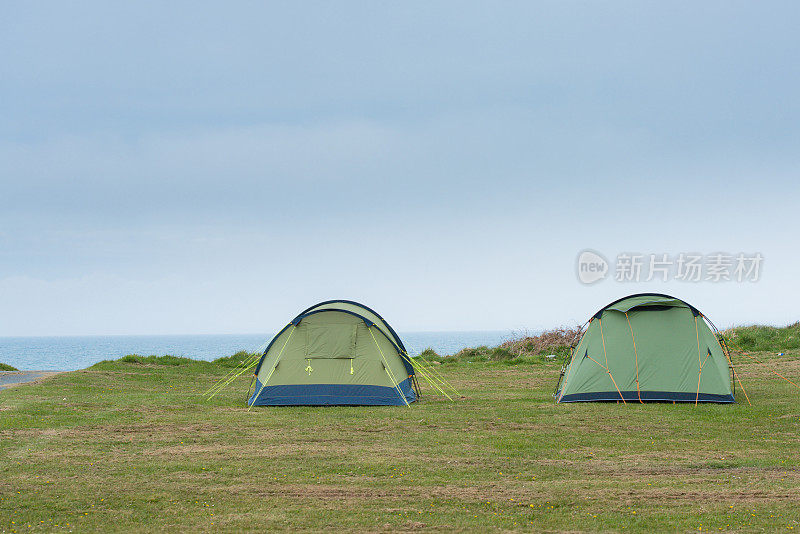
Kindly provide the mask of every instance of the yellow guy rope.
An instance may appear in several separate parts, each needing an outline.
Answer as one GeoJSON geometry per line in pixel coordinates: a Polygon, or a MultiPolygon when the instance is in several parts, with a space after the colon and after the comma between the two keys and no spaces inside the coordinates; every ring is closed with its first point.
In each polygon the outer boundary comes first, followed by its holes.
{"type": "Polygon", "coordinates": [[[461,396],[461,394],[438,372],[431,362],[427,362],[422,356],[419,356],[415,359],[410,358],[407,353],[403,352],[412,364],[412,366],[419,365],[422,369],[430,374],[440,382],[454,392],[457,396],[461,396]]]}
{"type": "MultiPolygon", "coordinates": [[[[407,358],[411,363],[412,366],[427,382],[450,400],[453,400],[442,388],[438,386],[432,378],[426,372],[422,366],[416,367],[414,363],[411,359],[407,357],[407,358]]],[[[419,365],[419,362],[416,363],[419,365]]]]}
{"type": "Polygon", "coordinates": [[[238,371],[242,367],[246,365],[252,359],[257,355],[255,354],[251,354],[246,358],[241,361],[232,369],[227,372],[225,376],[216,381],[203,395],[206,395],[215,389],[231,375],[238,371]]]}
{"type": "Polygon", "coordinates": [[[372,334],[371,326],[367,327],[376,345],[383,360],[385,369],[391,380],[395,388],[406,406],[410,407],[410,406],[405,396],[400,389],[394,376],[389,367],[388,361],[386,359],[373,333],[372,334]]]}
{"type": "Polygon", "coordinates": [[[606,349],[604,341],[603,329],[602,328],[602,318],[598,318],[601,337],[604,353],[605,361],[606,365],[605,366],[606,370],[608,370],[608,363],[606,349]]]}
{"type": "Polygon", "coordinates": [[[214,396],[224,389],[228,385],[242,374],[257,364],[258,359],[254,358],[249,364],[233,375],[229,378],[222,384],[214,389],[211,393],[207,400],[211,400],[214,396]]]}
{"type": "Polygon", "coordinates": [[[262,384],[261,388],[258,391],[253,398],[253,404],[249,404],[248,411],[251,409],[258,397],[268,382],[275,370],[282,354],[293,334],[297,326],[293,325],[292,329],[276,359],[267,377],[262,384]]]}
{"type": "Polygon", "coordinates": [[[432,365],[427,366],[423,365],[424,359],[418,356],[416,360],[408,356],[407,353],[403,353],[403,357],[411,364],[414,369],[420,373],[420,375],[434,387],[449,399],[452,400],[448,394],[440,387],[436,383],[437,380],[446,387],[449,387],[456,395],[460,396],[460,393],[444,379],[436,374],[432,365]]]}
{"type": "Polygon", "coordinates": [[[215,390],[221,387],[224,382],[233,374],[240,370],[241,367],[247,368],[247,364],[252,363],[252,360],[260,356],[260,354],[252,354],[237,364],[234,369],[230,370],[227,374],[217,381],[203,394],[204,396],[209,394],[215,390]]]}
{"type": "Polygon", "coordinates": [[[261,354],[256,353],[251,355],[240,363],[235,369],[230,372],[224,377],[215,383],[204,395],[215,394],[228,385],[234,379],[250,368],[256,365],[261,356],[261,354]]]}
{"type": "Polygon", "coordinates": [[[432,373],[442,383],[452,390],[455,394],[460,396],[460,394],[452,384],[443,377],[435,367],[432,362],[428,362],[422,355],[418,356],[416,361],[421,364],[424,369],[432,373]]]}

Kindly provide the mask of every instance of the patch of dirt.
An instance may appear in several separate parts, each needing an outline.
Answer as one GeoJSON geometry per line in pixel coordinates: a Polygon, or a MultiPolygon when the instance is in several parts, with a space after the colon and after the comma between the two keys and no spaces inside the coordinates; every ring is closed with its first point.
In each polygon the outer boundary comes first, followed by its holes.
{"type": "Polygon", "coordinates": [[[246,493],[255,492],[258,496],[271,497],[278,497],[306,499],[327,501],[328,500],[345,501],[343,500],[385,499],[389,498],[396,499],[408,496],[412,493],[409,488],[401,486],[394,487],[390,489],[380,488],[372,488],[318,484],[293,484],[289,485],[281,485],[274,487],[265,487],[253,488],[248,486],[246,493]]]}
{"type": "MultiPolygon", "coordinates": [[[[498,483],[496,484],[486,484],[473,486],[469,485],[456,485],[438,486],[431,488],[428,494],[429,496],[444,499],[456,499],[474,502],[481,502],[489,500],[493,501],[500,500],[507,500],[520,497],[518,488],[515,492],[505,484],[498,483]]],[[[533,493],[525,491],[525,499],[535,498],[533,493]]]]}
{"type": "Polygon", "coordinates": [[[190,443],[161,447],[151,447],[142,452],[144,456],[159,458],[174,458],[188,455],[202,459],[225,459],[231,461],[239,459],[245,459],[256,455],[260,458],[274,458],[287,457],[288,448],[284,445],[259,445],[257,452],[239,445],[195,444],[190,443]]]}
{"type": "Polygon", "coordinates": [[[658,502],[672,501],[679,502],[685,501],[697,503],[720,502],[743,503],[747,504],[755,503],[789,501],[796,502],[800,499],[800,491],[767,491],[755,489],[751,490],[733,490],[721,487],[719,491],[685,491],[670,489],[656,488],[640,491],[626,491],[618,494],[626,505],[634,504],[643,500],[658,502]]]}

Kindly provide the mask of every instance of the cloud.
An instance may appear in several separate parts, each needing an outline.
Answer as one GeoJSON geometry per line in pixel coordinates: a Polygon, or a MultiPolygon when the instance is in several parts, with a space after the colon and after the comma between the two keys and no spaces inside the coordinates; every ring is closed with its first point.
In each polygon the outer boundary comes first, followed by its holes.
{"type": "Polygon", "coordinates": [[[611,8],[557,4],[399,4],[390,8],[286,5],[214,6],[134,4],[122,7],[90,2],[78,7],[15,5],[0,20],[0,45],[10,52],[0,68],[0,271],[1,321],[10,332],[243,331],[325,297],[354,296],[397,311],[407,329],[542,325],[572,317],[582,296],[570,285],[576,251],[590,246],[612,256],[616,251],[761,250],[791,266],[797,258],[790,236],[797,195],[800,71],[793,23],[798,6],[786,3],[768,11],[759,6],[622,4],[611,8]]]}

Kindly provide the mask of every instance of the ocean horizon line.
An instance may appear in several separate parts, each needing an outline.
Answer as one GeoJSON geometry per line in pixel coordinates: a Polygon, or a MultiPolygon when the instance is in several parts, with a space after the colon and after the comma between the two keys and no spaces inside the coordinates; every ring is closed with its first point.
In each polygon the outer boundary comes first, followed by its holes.
{"type": "MultiPolygon", "coordinates": [[[[271,337],[275,333],[267,332],[235,332],[231,333],[162,333],[150,334],[142,333],[128,334],[124,333],[106,334],[54,334],[32,335],[0,335],[0,339],[41,339],[64,338],[73,339],[86,338],[147,337],[151,338],[160,337],[206,337],[241,336],[266,336],[271,337]]],[[[456,334],[473,333],[496,333],[505,332],[511,334],[526,332],[531,333],[540,332],[541,329],[499,328],[501,329],[441,329],[419,330],[397,330],[399,334],[441,334],[452,333],[456,334]]]]}

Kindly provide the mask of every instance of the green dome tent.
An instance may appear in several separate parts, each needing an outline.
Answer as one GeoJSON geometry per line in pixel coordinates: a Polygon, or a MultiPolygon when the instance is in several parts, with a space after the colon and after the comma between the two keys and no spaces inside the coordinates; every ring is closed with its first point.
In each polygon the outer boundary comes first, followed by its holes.
{"type": "Polygon", "coordinates": [[[414,368],[398,335],[381,316],[366,306],[348,300],[333,300],[320,303],[303,311],[275,336],[264,352],[255,368],[255,390],[248,400],[248,405],[406,405],[416,400],[414,368]]]}
{"type": "Polygon", "coordinates": [[[557,402],[615,401],[630,402],[660,401],[667,402],[705,402],[734,403],[729,355],[716,336],[716,330],[696,308],[677,298],[665,294],[643,293],[622,298],[604,307],[593,316],[573,352],[571,360],[563,370],[555,393],[557,402]]]}

